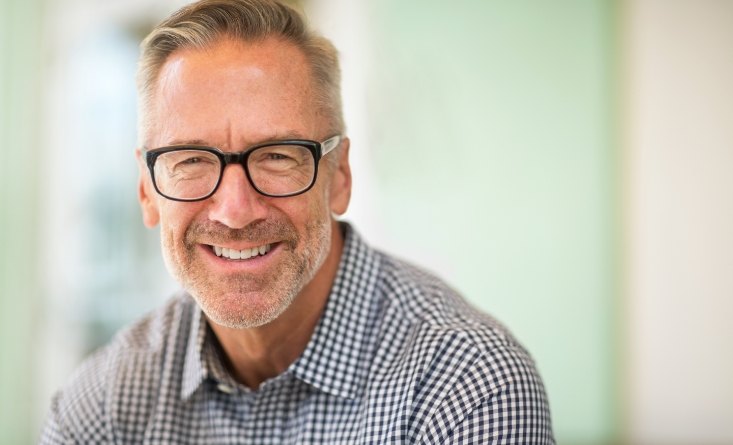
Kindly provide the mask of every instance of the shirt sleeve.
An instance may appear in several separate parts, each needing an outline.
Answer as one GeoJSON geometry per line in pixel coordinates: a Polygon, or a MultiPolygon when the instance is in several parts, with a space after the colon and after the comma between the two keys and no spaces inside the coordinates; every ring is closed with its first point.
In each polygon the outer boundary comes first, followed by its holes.
{"type": "Polygon", "coordinates": [[[464,418],[453,430],[445,444],[456,445],[514,444],[531,445],[555,445],[550,420],[549,412],[543,394],[539,393],[528,392],[516,385],[509,385],[490,400],[486,400],[464,418]]]}
{"type": "Polygon", "coordinates": [[[51,407],[47,416],[41,435],[39,443],[41,445],[61,444],[74,443],[67,437],[65,437],[58,419],[59,415],[58,410],[58,400],[59,394],[57,394],[52,398],[51,407]]]}
{"type": "MultiPolygon", "coordinates": [[[[448,389],[438,409],[433,412],[418,443],[425,444],[452,444],[456,445],[481,444],[507,445],[511,444],[534,445],[554,445],[549,406],[542,381],[530,356],[517,344],[505,343],[490,349],[480,349],[462,354],[463,362],[471,362],[448,389]]],[[[454,373],[460,369],[452,369],[454,373]]]]}
{"type": "Polygon", "coordinates": [[[43,445],[60,444],[105,444],[113,442],[108,422],[108,418],[105,414],[105,402],[104,371],[106,367],[106,353],[97,353],[86,361],[64,389],[55,394],[51,402],[51,406],[41,433],[39,444],[43,445]]]}

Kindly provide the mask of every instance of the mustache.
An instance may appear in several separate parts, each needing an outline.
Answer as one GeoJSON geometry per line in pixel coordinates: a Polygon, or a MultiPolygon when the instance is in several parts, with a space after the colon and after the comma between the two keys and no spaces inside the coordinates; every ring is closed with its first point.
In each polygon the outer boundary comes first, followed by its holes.
{"type": "Polygon", "coordinates": [[[299,243],[299,236],[297,230],[289,221],[275,220],[263,220],[254,222],[242,228],[234,229],[214,221],[196,222],[191,224],[186,231],[184,238],[186,245],[191,247],[203,241],[209,244],[224,244],[228,242],[237,241],[258,244],[263,244],[275,241],[282,242],[293,249],[299,243]]]}

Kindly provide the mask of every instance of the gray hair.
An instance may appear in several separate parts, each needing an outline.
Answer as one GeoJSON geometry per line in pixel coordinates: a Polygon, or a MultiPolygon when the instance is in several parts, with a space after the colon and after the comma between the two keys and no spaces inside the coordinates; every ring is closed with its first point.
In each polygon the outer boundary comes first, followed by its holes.
{"type": "Polygon", "coordinates": [[[161,69],[170,55],[178,49],[192,48],[203,49],[224,38],[230,38],[245,42],[258,42],[270,37],[278,37],[292,43],[303,52],[310,65],[315,85],[317,104],[329,119],[332,132],[343,133],[344,129],[340,90],[340,71],[337,51],[331,42],[310,29],[301,13],[277,0],[200,0],[177,11],[154,28],[141,44],[141,53],[138,66],[137,80],[139,101],[138,112],[140,137],[148,133],[150,123],[147,115],[152,103],[161,69]]]}

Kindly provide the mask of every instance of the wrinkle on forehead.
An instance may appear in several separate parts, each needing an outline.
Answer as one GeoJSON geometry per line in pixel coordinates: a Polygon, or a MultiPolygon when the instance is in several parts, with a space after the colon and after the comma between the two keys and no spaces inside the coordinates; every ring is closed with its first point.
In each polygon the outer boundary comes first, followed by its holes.
{"type": "Polygon", "coordinates": [[[225,151],[242,151],[249,147],[260,143],[285,140],[300,139],[308,139],[309,135],[294,131],[288,131],[286,132],[275,132],[271,133],[267,136],[257,139],[248,140],[243,143],[238,143],[232,140],[231,135],[228,139],[230,140],[229,145],[221,145],[208,140],[200,139],[181,139],[177,138],[169,139],[164,139],[164,145],[168,146],[183,145],[191,145],[210,146],[221,149],[225,151]]]}
{"type": "MultiPolygon", "coordinates": [[[[251,83],[255,83],[266,78],[276,80],[278,85],[287,86],[298,89],[302,92],[310,94],[314,91],[314,80],[308,60],[302,50],[290,42],[272,37],[261,41],[251,42],[242,42],[226,38],[220,39],[205,48],[182,48],[173,52],[161,68],[158,86],[163,87],[162,77],[177,77],[181,79],[191,72],[190,66],[208,65],[219,79],[224,75],[237,79],[251,83]]],[[[169,82],[163,90],[177,87],[175,83],[169,82]]],[[[198,77],[197,81],[206,83],[206,79],[198,77]]],[[[215,83],[215,79],[208,80],[215,83]]]]}
{"type": "Polygon", "coordinates": [[[159,146],[171,141],[191,140],[204,141],[225,150],[238,151],[249,145],[286,136],[313,139],[321,136],[318,131],[322,117],[317,111],[315,90],[310,66],[301,50],[289,42],[270,39],[250,44],[223,40],[205,49],[189,48],[179,50],[171,54],[161,70],[153,107],[159,120],[151,135],[159,146]]]}
{"type": "Polygon", "coordinates": [[[180,89],[181,74],[184,68],[185,59],[181,57],[174,57],[171,55],[161,68],[157,82],[157,85],[155,91],[155,96],[160,96],[159,91],[168,91],[180,89]]]}

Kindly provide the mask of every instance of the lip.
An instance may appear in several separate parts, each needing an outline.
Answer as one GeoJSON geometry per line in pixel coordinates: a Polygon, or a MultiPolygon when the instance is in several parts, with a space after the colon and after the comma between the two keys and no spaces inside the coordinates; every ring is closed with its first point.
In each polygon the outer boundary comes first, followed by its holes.
{"type": "MultiPolygon", "coordinates": [[[[198,248],[206,262],[211,265],[212,270],[224,273],[247,273],[254,274],[263,273],[272,266],[277,259],[282,253],[285,245],[281,242],[271,243],[271,249],[264,255],[260,255],[244,260],[230,260],[216,255],[211,245],[207,244],[199,244],[198,248]]],[[[256,246],[235,247],[223,246],[240,250],[247,248],[252,248],[256,246]]]]}

